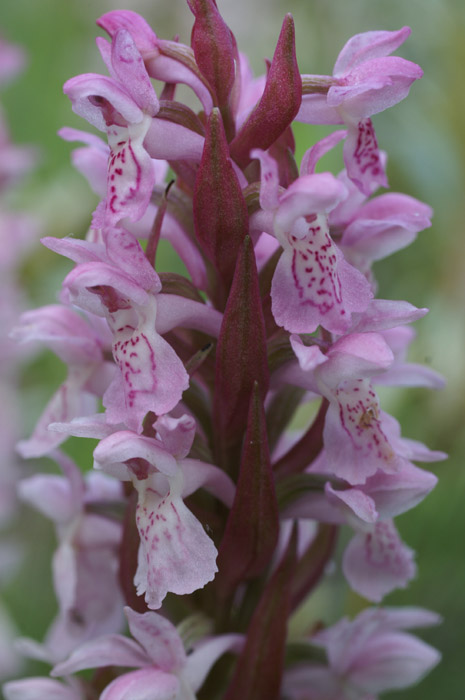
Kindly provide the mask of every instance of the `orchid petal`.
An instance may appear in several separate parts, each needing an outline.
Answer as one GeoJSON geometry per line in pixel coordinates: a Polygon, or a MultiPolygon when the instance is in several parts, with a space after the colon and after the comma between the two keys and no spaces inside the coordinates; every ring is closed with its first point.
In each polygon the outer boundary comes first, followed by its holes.
{"type": "Polygon", "coordinates": [[[428,312],[428,308],[417,308],[411,304],[405,301],[399,301],[379,299],[373,299],[367,308],[364,312],[353,316],[353,323],[352,332],[361,333],[385,330],[415,321],[425,316],[428,312]]]}
{"type": "Polygon", "coordinates": [[[200,162],[204,146],[204,137],[197,133],[179,124],[155,116],[152,120],[144,142],[145,147],[152,158],[164,160],[191,160],[200,162]]]}
{"type": "Polygon", "coordinates": [[[72,150],[71,159],[74,166],[87,180],[93,192],[100,198],[105,198],[106,194],[107,169],[109,154],[109,149],[106,153],[90,147],[83,147],[72,150]]]}
{"type": "Polygon", "coordinates": [[[80,693],[58,681],[47,678],[34,677],[21,680],[8,682],[3,687],[5,700],[81,700],[80,693]]]}
{"type": "Polygon", "coordinates": [[[183,672],[183,677],[195,693],[200,689],[211,668],[222,655],[229,651],[239,652],[243,644],[244,640],[243,636],[238,634],[227,634],[218,636],[201,642],[187,658],[186,668],[183,672]]]}
{"type": "Polygon", "coordinates": [[[325,494],[321,491],[313,491],[309,491],[294,501],[282,511],[281,516],[286,519],[292,520],[296,519],[309,520],[340,525],[346,524],[346,519],[342,510],[339,502],[330,503],[325,494]]]}
{"type": "Polygon", "coordinates": [[[408,459],[411,459],[422,462],[432,462],[441,461],[447,459],[448,455],[441,451],[431,450],[422,443],[418,441],[405,438],[402,438],[401,443],[398,449],[400,454],[408,459]]]}
{"type": "Polygon", "coordinates": [[[184,414],[180,418],[176,418],[166,415],[161,417],[154,423],[154,427],[158,433],[162,443],[167,451],[178,459],[186,457],[189,453],[195,436],[196,428],[196,420],[191,416],[184,414]]]}
{"type": "Polygon", "coordinates": [[[353,311],[362,311],[367,307],[372,295],[368,282],[358,271],[347,263],[329,235],[326,217],[318,216],[316,220],[306,225],[307,232],[305,238],[300,239],[292,234],[288,235],[284,250],[276,268],[271,287],[272,310],[276,323],[294,333],[311,333],[320,325],[332,332],[343,334],[350,326],[350,316],[353,311]]]}
{"type": "Polygon", "coordinates": [[[384,615],[382,622],[382,627],[391,629],[400,630],[412,628],[428,627],[442,623],[442,617],[437,613],[418,607],[390,607],[383,610],[384,615]]]}
{"type": "MultiPolygon", "coordinates": [[[[326,667],[313,664],[312,665],[300,666],[292,668],[285,672],[283,685],[283,689],[289,697],[293,700],[304,698],[309,688],[311,688],[315,698],[318,700],[345,700],[341,687],[341,683],[332,670],[326,667]]],[[[377,700],[371,696],[364,695],[362,700],[377,700]]]]}
{"type": "Polygon", "coordinates": [[[79,307],[96,315],[105,317],[107,313],[121,308],[127,310],[130,306],[130,302],[141,305],[148,304],[149,297],[145,290],[131,277],[126,273],[107,263],[101,262],[91,262],[78,265],[68,274],[63,283],[63,288],[69,293],[70,301],[79,307]],[[108,303],[111,309],[103,302],[99,292],[109,287],[115,292],[108,303]],[[116,308],[112,308],[113,302],[116,308]]]}
{"type": "Polygon", "coordinates": [[[75,549],[69,541],[63,540],[55,552],[52,561],[52,569],[56,595],[59,605],[59,609],[67,614],[75,608],[79,572],[77,558],[75,549]]]}
{"type": "Polygon", "coordinates": [[[98,136],[94,134],[69,127],[63,127],[56,133],[64,140],[70,142],[81,142],[94,149],[102,152],[108,154],[109,150],[107,144],[98,136]]]}
{"type": "Polygon", "coordinates": [[[394,472],[400,469],[403,460],[395,453],[384,432],[380,418],[379,401],[368,380],[364,379],[347,380],[342,381],[334,393],[335,400],[331,401],[327,412],[323,436],[328,465],[334,474],[343,478],[351,484],[362,484],[379,469],[389,472],[394,472]]]}
{"type": "Polygon", "coordinates": [[[129,124],[140,124],[144,119],[144,113],[131,97],[124,87],[111,78],[96,74],[83,74],[69,80],[64,84],[64,92],[71,99],[73,111],[101,131],[108,131],[102,105],[108,104],[129,124]]]}
{"type": "Polygon", "coordinates": [[[173,477],[177,472],[176,461],[172,455],[164,449],[160,443],[152,438],[138,435],[129,431],[119,431],[105,438],[98,444],[94,451],[94,468],[104,471],[109,474],[118,474],[125,463],[131,460],[142,459],[151,465],[153,471],[157,470],[168,477],[173,477]]]}
{"type": "Polygon", "coordinates": [[[339,382],[345,379],[366,378],[376,375],[392,366],[394,357],[391,349],[383,336],[377,333],[352,333],[337,340],[328,351],[327,356],[330,361],[321,366],[318,372],[319,379],[331,387],[336,387],[339,382]]]}
{"type": "Polygon", "coordinates": [[[347,130],[340,130],[333,132],[318,142],[313,146],[307,150],[302,159],[300,172],[302,176],[313,174],[315,171],[316,165],[320,158],[337,145],[341,140],[347,136],[347,130]]]}
{"type": "Polygon", "coordinates": [[[122,270],[132,277],[148,292],[157,293],[161,290],[161,283],[159,277],[147,259],[136,237],[132,233],[121,228],[113,228],[104,231],[107,256],[110,261],[118,268],[122,270]]]}
{"type": "Polygon", "coordinates": [[[179,682],[175,675],[165,673],[157,669],[148,668],[142,670],[136,671],[120,676],[110,683],[100,696],[100,700],[176,700],[179,696],[179,682]]]}
{"type": "Polygon", "coordinates": [[[172,246],[185,265],[194,285],[200,289],[205,290],[207,285],[207,278],[205,262],[197,246],[186,233],[180,223],[167,211],[163,220],[161,232],[161,238],[169,241],[172,246]]]}
{"type": "Polygon", "coordinates": [[[107,420],[111,423],[125,422],[130,429],[142,431],[142,422],[147,412],[153,411],[157,414],[167,413],[177,405],[189,384],[189,377],[181,361],[171,346],[155,331],[156,300],[153,296],[150,305],[138,308],[140,318],[135,328],[130,311],[120,310],[112,315],[114,328],[113,355],[120,372],[104,394],[103,403],[107,410],[107,420]]]}
{"type": "Polygon", "coordinates": [[[155,173],[152,160],[142,143],[152,123],[151,117],[145,115],[140,122],[126,126],[119,126],[115,124],[108,127],[108,140],[111,152],[108,168],[107,185],[108,189],[105,213],[105,221],[111,224],[115,224],[123,218],[127,217],[133,221],[139,220],[147,209],[155,182],[155,173]]]}
{"type": "Polygon", "coordinates": [[[162,335],[179,326],[201,331],[214,337],[218,337],[220,330],[223,316],[220,312],[207,305],[200,302],[177,295],[160,293],[157,298],[157,306],[156,329],[158,333],[162,335]]]}
{"type": "Polygon", "coordinates": [[[261,175],[260,194],[260,206],[264,211],[274,210],[278,207],[279,201],[278,192],[279,194],[279,179],[278,166],[276,160],[270,156],[267,152],[260,149],[253,149],[250,153],[251,158],[257,158],[260,162],[261,175]]]}
{"type": "Polygon", "coordinates": [[[413,82],[422,77],[423,72],[419,66],[409,61],[399,57],[376,58],[368,61],[354,69],[344,80],[347,85],[333,86],[328,90],[328,105],[335,107],[340,105],[344,113],[354,119],[367,118],[392,106],[403,100],[407,96],[413,82]]]}
{"type": "Polygon", "coordinates": [[[92,330],[82,317],[73,310],[59,305],[49,305],[23,313],[19,319],[19,325],[14,328],[11,333],[12,338],[21,342],[40,341],[48,347],[65,363],[71,365],[83,365],[101,362],[102,358],[100,344],[92,330]]]}
{"type": "Polygon", "coordinates": [[[96,409],[96,398],[83,390],[83,385],[88,377],[88,369],[78,370],[71,370],[67,379],[49,401],[40,418],[30,438],[19,442],[16,449],[23,458],[39,457],[46,454],[63,442],[66,436],[48,431],[49,423],[60,422],[67,422],[76,417],[93,413],[96,409]]]}
{"type": "Polygon", "coordinates": [[[348,126],[348,132],[344,147],[343,154],[348,176],[365,195],[369,195],[379,186],[388,187],[388,183],[382,162],[375,133],[371,119],[366,118],[356,122],[349,121],[348,126]]]}
{"type": "Polygon", "coordinates": [[[138,565],[134,581],[138,595],[144,594],[148,606],[153,609],[159,608],[168,592],[184,595],[203,587],[214,578],[217,568],[215,563],[217,551],[213,543],[198,520],[184,504],[180,495],[181,486],[178,482],[180,477],[170,480],[170,491],[163,497],[157,489],[153,477],[135,483],[139,496],[136,519],[141,540],[138,565]]]}
{"type": "Polygon", "coordinates": [[[376,509],[376,505],[371,495],[367,495],[363,490],[355,488],[344,490],[337,490],[333,489],[329,482],[325,486],[325,493],[330,503],[342,509],[349,524],[354,527],[360,524],[361,529],[364,523],[375,523],[378,517],[378,513],[376,509]]]}
{"type": "Polygon", "coordinates": [[[58,523],[62,522],[64,523],[72,519],[80,505],[75,503],[71,491],[68,479],[61,476],[53,475],[45,475],[40,474],[22,480],[18,484],[18,495],[20,499],[32,505],[44,515],[58,523]]]}
{"type": "Polygon", "coordinates": [[[373,500],[380,515],[383,519],[392,518],[414,507],[425,498],[428,493],[434,488],[437,482],[437,477],[430,472],[419,468],[408,462],[404,462],[401,470],[395,474],[391,474],[380,471],[367,479],[363,489],[373,500]]]}
{"type": "Polygon", "coordinates": [[[341,244],[349,252],[371,261],[382,259],[407,246],[415,239],[418,232],[430,226],[431,209],[426,205],[413,198],[398,194],[389,193],[375,198],[360,208],[357,214],[344,232],[341,244]]]}
{"type": "Polygon", "coordinates": [[[329,211],[348,195],[345,186],[330,173],[321,173],[302,176],[290,185],[284,194],[280,197],[278,210],[275,216],[275,234],[280,239],[286,232],[290,230],[294,222],[300,217],[329,211]]]}
{"type": "MultiPolygon", "coordinates": [[[[332,107],[327,104],[327,98],[326,94],[304,94],[302,97],[302,102],[298,113],[295,118],[295,121],[317,125],[322,124],[342,124],[345,122],[336,108],[332,107]]],[[[307,76],[301,76],[304,78],[307,76]]]]}
{"type": "Polygon", "coordinates": [[[186,662],[186,656],[181,638],[175,627],[169,620],[154,612],[140,614],[126,606],[125,612],[132,635],[146,651],[147,656],[154,666],[166,672],[176,673],[182,669],[186,662]]]}
{"type": "Polygon", "coordinates": [[[192,65],[195,66],[195,61],[192,50],[188,47],[178,43],[159,39],[145,20],[137,13],[127,10],[116,10],[105,14],[96,22],[113,38],[121,27],[129,31],[146,64],[150,76],[158,80],[169,83],[183,83],[189,86],[196,94],[204,107],[206,114],[210,114],[212,107],[212,99],[208,89],[195,72],[178,60],[162,53],[163,49],[173,48],[183,54],[191,54],[192,65]]]}
{"type": "Polygon", "coordinates": [[[291,346],[298,360],[300,368],[305,372],[313,371],[317,367],[329,359],[321,352],[320,348],[316,345],[305,346],[299,335],[291,335],[290,340],[291,346]]]}
{"type": "Polygon", "coordinates": [[[127,29],[121,28],[115,33],[111,46],[111,54],[112,66],[116,76],[125,87],[138,106],[147,114],[152,117],[156,115],[159,110],[159,103],[155,92],[146,70],[143,59],[139,51],[133,38],[127,29]]]}
{"type": "Polygon", "coordinates": [[[78,264],[82,264],[92,262],[108,262],[106,252],[103,244],[69,237],[59,239],[52,237],[45,237],[40,240],[42,244],[51,250],[70,259],[78,264]]]}
{"type": "Polygon", "coordinates": [[[102,15],[97,21],[97,25],[103,29],[113,38],[119,30],[124,29],[129,32],[138,49],[142,54],[156,49],[157,43],[157,36],[145,19],[135,12],[128,10],[113,10],[102,15]]]}
{"type": "Polygon", "coordinates": [[[104,198],[106,194],[107,167],[109,154],[109,147],[100,138],[95,135],[67,127],[65,127],[59,130],[58,135],[66,141],[79,141],[85,143],[86,146],[72,150],[71,157],[74,166],[88,181],[92,189],[99,197],[104,198]]]}
{"type": "Polygon", "coordinates": [[[387,690],[406,688],[417,682],[440,661],[441,656],[439,652],[424,642],[408,634],[396,632],[387,632],[371,640],[367,649],[364,663],[351,671],[351,679],[354,684],[369,692],[378,693],[387,690]]]}
{"type": "Polygon", "coordinates": [[[396,363],[382,376],[376,379],[377,384],[393,386],[422,387],[438,390],[443,389],[446,383],[444,377],[440,374],[432,369],[416,363],[396,363]]]}
{"type": "Polygon", "coordinates": [[[184,498],[195,492],[198,488],[204,488],[215,496],[229,508],[231,508],[235,492],[235,485],[231,478],[223,471],[214,465],[194,459],[186,458],[188,459],[180,459],[178,463],[183,472],[183,490],[182,494],[184,498]]]}
{"type": "Polygon", "coordinates": [[[97,668],[108,666],[139,667],[148,666],[150,662],[146,654],[136,641],[120,635],[114,634],[101,637],[83,644],[74,651],[67,660],[56,665],[51,672],[51,676],[66,676],[84,669],[97,668]]]}
{"type": "Polygon", "coordinates": [[[58,422],[52,423],[48,426],[48,430],[65,434],[71,436],[91,438],[100,440],[118,431],[124,429],[124,425],[111,425],[107,424],[105,414],[100,413],[98,414],[76,418],[68,422],[58,422]]]}
{"type": "Polygon", "coordinates": [[[339,54],[334,67],[334,76],[340,76],[345,75],[346,73],[365,61],[380,57],[387,56],[397,49],[410,35],[411,29],[406,26],[397,31],[373,31],[361,33],[354,36],[346,43],[339,54]]]}
{"type": "Polygon", "coordinates": [[[405,588],[410,580],[415,576],[416,568],[413,559],[415,553],[401,541],[397,532],[391,521],[375,523],[372,533],[358,534],[353,538],[344,552],[343,563],[344,574],[353,590],[370,600],[374,602],[380,602],[384,596],[397,588],[405,588]]]}

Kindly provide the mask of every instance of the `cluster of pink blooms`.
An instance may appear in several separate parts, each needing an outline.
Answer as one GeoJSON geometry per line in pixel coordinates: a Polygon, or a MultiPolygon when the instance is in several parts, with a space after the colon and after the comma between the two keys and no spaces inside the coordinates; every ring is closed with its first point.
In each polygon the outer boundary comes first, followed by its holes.
{"type": "MultiPolygon", "coordinates": [[[[0,107],[0,332],[0,441],[1,451],[0,474],[0,585],[13,575],[20,558],[20,549],[9,531],[16,514],[16,483],[18,476],[18,459],[15,449],[20,422],[16,397],[18,386],[19,364],[18,347],[8,336],[8,332],[17,321],[19,313],[25,307],[18,280],[18,269],[25,253],[38,229],[29,217],[11,210],[6,201],[10,193],[35,162],[33,149],[12,143],[5,118],[0,107]]],[[[18,658],[12,646],[13,626],[2,606],[0,610],[0,678],[10,676],[17,666],[18,658]]],[[[25,58],[21,49],[0,37],[0,86],[14,78],[23,67],[25,58]]]]}
{"type": "Polygon", "coordinates": [[[18,444],[22,457],[51,457],[62,472],[25,478],[19,485],[20,497],[55,522],[58,544],[52,566],[59,611],[43,643],[20,639],[22,652],[51,664],[50,676],[13,681],[4,686],[6,700],[157,700],[207,698],[254,700],[374,700],[381,692],[414,684],[438,662],[440,653],[404,630],[437,623],[438,615],[419,608],[370,607],[327,628],[316,616],[303,640],[288,639],[288,618],[324,578],[342,525],[354,532],[342,556],[342,571],[350,588],[374,604],[415,577],[414,553],[401,539],[392,519],[418,504],[435,486],[436,476],[412,463],[439,460],[445,456],[401,435],[397,420],[381,411],[375,385],[441,387],[442,379],[430,369],[406,361],[413,323],[427,312],[404,301],[377,300],[372,264],[409,244],[430,222],[431,208],[408,195],[374,192],[387,184],[384,153],[379,150],[371,116],[401,101],[422,72],[416,64],[391,54],[405,41],[411,30],[369,32],[352,37],[339,54],[332,75],[301,75],[296,62],[293,19],[286,15],[267,74],[256,79],[213,0],[187,0],[195,18],[191,46],[159,38],[141,16],[129,11],[109,11],[97,23],[110,36],[96,41],[109,75],[83,74],[63,86],[74,111],[107,137],[64,128],[61,137],[84,144],[73,152],[73,162],[101,198],[85,240],[44,238],[44,245],[76,263],[63,282],[59,303],[24,313],[13,334],[18,341],[41,341],[68,366],[67,378],[51,398],[31,436],[18,444]],[[292,121],[343,126],[308,149],[297,170],[292,121]],[[97,439],[93,468],[83,473],[59,447],[68,436],[97,439]],[[156,273],[159,239],[170,241],[187,273],[156,273]],[[343,140],[344,170],[338,175],[317,171],[320,158],[343,140]],[[297,436],[292,429],[292,418],[300,405],[309,403],[310,426],[297,436]],[[178,83],[190,87],[200,104],[199,112],[175,99],[178,83]],[[157,95],[150,79],[164,83],[157,95]]]}

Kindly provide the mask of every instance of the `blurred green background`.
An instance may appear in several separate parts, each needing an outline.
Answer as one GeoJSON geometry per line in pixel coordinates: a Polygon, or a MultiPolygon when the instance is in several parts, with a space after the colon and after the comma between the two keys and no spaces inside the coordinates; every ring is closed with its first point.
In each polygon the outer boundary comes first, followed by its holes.
{"type": "MultiPolygon", "coordinates": [[[[463,354],[465,343],[464,303],[465,285],[463,224],[464,220],[465,146],[463,71],[465,60],[465,4],[460,0],[247,0],[218,0],[218,5],[236,35],[241,50],[249,54],[256,73],[263,72],[263,57],[271,57],[283,14],[291,11],[296,21],[298,60],[302,72],[329,74],[342,44],[353,34],[373,29],[397,29],[404,25],[412,26],[412,35],[398,53],[422,66],[425,73],[406,101],[374,119],[379,145],[389,153],[388,174],[392,191],[402,191],[429,203],[436,210],[432,228],[420,234],[413,246],[376,265],[381,298],[405,299],[418,306],[429,306],[431,313],[416,325],[418,334],[410,359],[430,365],[447,376],[447,390],[436,394],[425,390],[385,390],[382,396],[383,406],[401,421],[404,434],[450,453],[449,461],[432,466],[440,479],[438,487],[419,507],[397,520],[404,541],[416,550],[419,575],[408,589],[388,596],[386,604],[419,605],[441,612],[445,623],[422,636],[443,652],[443,663],[418,687],[392,695],[400,699],[427,700],[443,695],[452,700],[465,697],[464,651],[465,647],[465,506],[465,473],[461,471],[465,453],[465,433],[462,429],[465,404],[465,376],[463,354]]],[[[55,136],[61,125],[89,128],[71,112],[69,101],[62,95],[62,85],[67,78],[83,72],[105,72],[94,43],[96,18],[109,9],[126,8],[141,12],[164,39],[177,34],[188,44],[191,18],[184,0],[130,1],[121,3],[102,0],[3,0],[0,4],[0,29],[6,38],[26,48],[29,63],[24,73],[0,95],[15,142],[40,146],[41,165],[10,200],[11,206],[33,212],[40,218],[44,235],[84,235],[96,200],[83,179],[69,165],[70,146],[55,136]]],[[[25,567],[5,594],[21,633],[41,639],[56,606],[50,588],[49,555],[41,543],[46,540],[52,548],[53,532],[49,524],[29,511],[19,523],[28,538],[25,567]]],[[[69,264],[39,246],[20,271],[32,306],[53,302],[69,264]]],[[[64,368],[45,352],[26,369],[23,379],[24,436],[30,431],[47,397],[64,375],[64,368]]],[[[336,583],[325,600],[326,620],[333,623],[342,612],[356,613],[362,603],[336,583]]],[[[311,127],[297,128],[298,151],[302,152],[326,131],[311,127]]],[[[162,264],[168,270],[172,263],[168,256],[162,264]]],[[[80,460],[89,460],[90,447],[80,460]]],[[[340,167],[334,160],[327,167],[340,167]]],[[[36,463],[25,467],[34,472],[36,463]]]]}

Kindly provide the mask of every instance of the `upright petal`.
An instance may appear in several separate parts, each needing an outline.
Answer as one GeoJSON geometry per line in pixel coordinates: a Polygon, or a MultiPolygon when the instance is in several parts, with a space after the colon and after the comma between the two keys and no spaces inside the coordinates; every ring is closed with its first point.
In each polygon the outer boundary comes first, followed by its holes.
{"type": "Polygon", "coordinates": [[[126,606],[125,611],[132,636],[142,645],[153,665],[166,672],[176,673],[182,669],[186,662],[186,655],[182,641],[175,627],[168,619],[154,612],[140,614],[126,606]]]}
{"type": "Polygon", "coordinates": [[[146,69],[144,63],[143,58],[133,38],[127,29],[121,28],[114,35],[111,48],[111,56],[112,66],[116,76],[126,88],[133,99],[144,112],[150,116],[155,116],[159,109],[159,103],[146,69]]]}
{"type": "Polygon", "coordinates": [[[261,170],[260,197],[260,207],[265,211],[278,209],[279,201],[278,195],[279,191],[279,179],[278,166],[276,160],[270,156],[267,152],[260,149],[253,149],[250,153],[250,157],[259,159],[261,170]]]}
{"type": "Polygon", "coordinates": [[[159,417],[154,426],[165,448],[170,453],[178,459],[186,457],[189,453],[195,436],[196,428],[196,422],[194,417],[184,413],[180,418],[175,418],[167,415],[159,417]]]}
{"type": "Polygon", "coordinates": [[[161,289],[161,283],[159,277],[147,259],[139,242],[133,234],[126,230],[119,227],[104,230],[104,236],[107,254],[110,261],[118,268],[122,270],[134,278],[140,285],[144,289],[149,292],[158,293],[161,289]]]}
{"type": "Polygon", "coordinates": [[[334,76],[342,76],[360,64],[370,59],[387,56],[397,49],[409,36],[411,32],[410,28],[406,26],[397,31],[373,31],[361,33],[353,36],[346,43],[339,54],[334,67],[334,76]]]}

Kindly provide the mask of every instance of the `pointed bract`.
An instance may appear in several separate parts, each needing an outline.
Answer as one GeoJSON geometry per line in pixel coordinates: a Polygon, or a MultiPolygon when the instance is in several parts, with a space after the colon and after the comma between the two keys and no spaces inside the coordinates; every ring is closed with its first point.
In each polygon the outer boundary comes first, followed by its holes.
{"type": "Polygon", "coordinates": [[[277,542],[279,528],[278,511],[273,474],[271,467],[267,441],[265,416],[257,383],[252,394],[235,498],[227,521],[225,533],[219,550],[218,565],[220,572],[218,584],[227,590],[242,580],[258,576],[269,562],[277,542]]]}
{"type": "Polygon", "coordinates": [[[231,144],[231,156],[241,167],[245,167],[251,160],[250,152],[254,148],[268,149],[279,137],[291,123],[299,110],[301,101],[302,85],[297,63],[295,51],[295,31],[292,17],[289,13],[285,18],[267,78],[263,94],[259,102],[239,131],[231,144]]]}
{"type": "Polygon", "coordinates": [[[235,263],[242,242],[248,231],[248,219],[247,208],[238,179],[232,166],[220,113],[217,109],[213,110],[208,122],[204,149],[196,178],[193,203],[194,209],[194,219],[196,235],[205,253],[218,270],[227,290],[234,274],[235,263]]]}
{"type": "Polygon", "coordinates": [[[284,556],[279,566],[267,583],[250,623],[244,648],[238,659],[232,680],[224,696],[225,700],[235,700],[240,697],[244,700],[279,700],[283,668],[285,644],[287,631],[287,621],[290,607],[291,587],[296,561],[296,532],[294,528],[284,556]],[[260,667],[260,673],[256,672],[260,667]]]}
{"type": "Polygon", "coordinates": [[[190,0],[189,6],[196,17],[192,31],[192,46],[197,64],[205,77],[215,91],[218,106],[226,106],[228,101],[235,77],[235,42],[231,32],[221,16],[214,0],[190,0]]]}
{"type": "MultiPolygon", "coordinates": [[[[218,432],[217,438],[225,457],[230,447],[240,441],[247,422],[247,416],[250,398],[255,382],[258,382],[261,397],[265,396],[268,386],[268,366],[266,354],[264,321],[259,291],[255,258],[251,240],[247,236],[238,257],[234,279],[224,316],[217,348],[215,376],[214,414],[218,432]]],[[[237,471],[238,463],[233,468],[237,471]]]]}

